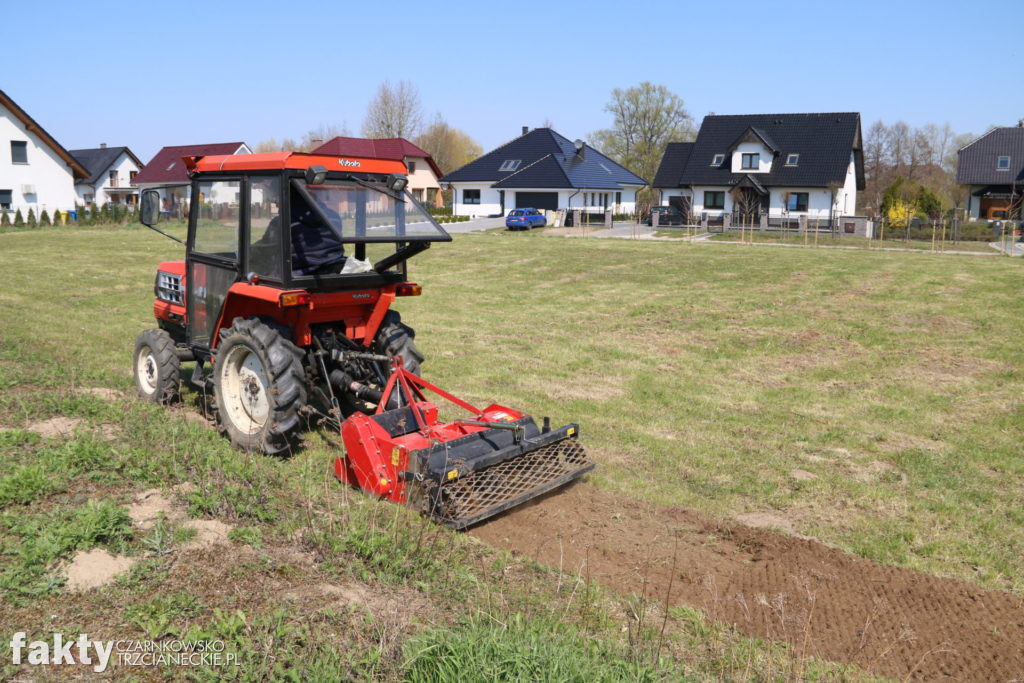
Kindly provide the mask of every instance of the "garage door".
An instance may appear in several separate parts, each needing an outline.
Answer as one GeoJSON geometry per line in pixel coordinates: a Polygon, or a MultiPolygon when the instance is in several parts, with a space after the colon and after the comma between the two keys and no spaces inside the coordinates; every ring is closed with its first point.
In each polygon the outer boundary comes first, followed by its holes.
{"type": "Polygon", "coordinates": [[[516,208],[532,208],[554,210],[558,209],[558,192],[516,192],[516,208]]]}

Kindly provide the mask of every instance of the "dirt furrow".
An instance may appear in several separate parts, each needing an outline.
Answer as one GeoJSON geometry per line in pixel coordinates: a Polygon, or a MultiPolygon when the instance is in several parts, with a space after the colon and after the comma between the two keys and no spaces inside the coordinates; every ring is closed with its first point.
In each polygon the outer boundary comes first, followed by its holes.
{"type": "Polygon", "coordinates": [[[622,594],[645,592],[661,603],[673,581],[669,603],[696,606],[713,619],[734,624],[746,634],[792,643],[796,651],[834,661],[852,663],[878,674],[904,679],[1010,680],[1024,678],[1024,600],[1011,594],[983,589],[972,584],[883,565],[827,547],[821,543],[711,519],[686,509],[658,507],[578,483],[474,528],[471,533],[493,546],[507,548],[572,573],[588,565],[590,578],[622,594]]]}

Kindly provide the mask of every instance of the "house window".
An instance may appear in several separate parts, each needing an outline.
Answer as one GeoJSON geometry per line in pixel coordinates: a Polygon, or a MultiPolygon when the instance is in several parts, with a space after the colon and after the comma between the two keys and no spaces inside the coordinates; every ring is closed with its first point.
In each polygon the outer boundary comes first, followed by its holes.
{"type": "Polygon", "coordinates": [[[799,154],[788,154],[785,165],[788,166],[797,166],[799,159],[799,154]]]}
{"type": "Polygon", "coordinates": [[[109,172],[109,181],[111,187],[118,187],[118,171],[114,170],[109,172]]]}
{"type": "Polygon", "coordinates": [[[408,173],[410,174],[415,173],[416,169],[416,162],[414,161],[408,161],[407,164],[408,173]]]}
{"type": "Polygon", "coordinates": [[[0,190],[0,209],[7,210],[11,209],[13,190],[0,190]]]}
{"type": "Polygon", "coordinates": [[[134,182],[136,175],[137,177],[138,171],[130,171],[129,174],[129,183],[134,182]]]}
{"type": "Polygon", "coordinates": [[[997,160],[997,170],[1009,170],[1010,164],[1010,156],[999,156],[997,160]]]}
{"type": "Polygon", "coordinates": [[[83,197],[83,201],[88,204],[93,203],[94,199],[94,195],[92,194],[85,194],[83,197]]]}
{"type": "Polygon", "coordinates": [[[742,153],[742,169],[757,169],[759,166],[759,153],[742,153]]]}
{"type": "Polygon", "coordinates": [[[720,166],[724,162],[725,154],[715,154],[712,161],[710,166],[720,166]]]}
{"type": "Polygon", "coordinates": [[[11,150],[12,162],[18,164],[28,164],[27,153],[27,141],[11,141],[11,150]]]}
{"type": "Polygon", "coordinates": [[[468,204],[480,204],[480,200],[481,192],[479,189],[465,189],[463,192],[463,203],[468,204]]]}
{"type": "Polygon", "coordinates": [[[808,201],[809,193],[805,192],[795,192],[789,194],[787,205],[787,209],[790,211],[808,211],[808,201]]]}
{"type": "Polygon", "coordinates": [[[622,200],[621,197],[622,193],[620,192],[616,192],[615,195],[615,203],[616,205],[621,204],[622,200]]]}
{"type": "Polygon", "coordinates": [[[514,171],[521,165],[521,160],[517,159],[512,160],[507,160],[503,162],[499,168],[499,172],[509,172],[514,171]]]}
{"type": "Polygon", "coordinates": [[[704,209],[724,209],[724,205],[725,191],[704,191],[704,209]]]}

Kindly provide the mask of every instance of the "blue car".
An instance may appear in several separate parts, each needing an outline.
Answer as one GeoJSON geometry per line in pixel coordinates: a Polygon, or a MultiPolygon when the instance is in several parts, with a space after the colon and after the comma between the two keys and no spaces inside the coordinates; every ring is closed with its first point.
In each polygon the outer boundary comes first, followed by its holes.
{"type": "Polygon", "coordinates": [[[536,227],[546,227],[546,218],[537,209],[531,208],[518,208],[510,211],[506,218],[506,227],[510,230],[517,230],[521,229],[526,230],[536,227]]]}

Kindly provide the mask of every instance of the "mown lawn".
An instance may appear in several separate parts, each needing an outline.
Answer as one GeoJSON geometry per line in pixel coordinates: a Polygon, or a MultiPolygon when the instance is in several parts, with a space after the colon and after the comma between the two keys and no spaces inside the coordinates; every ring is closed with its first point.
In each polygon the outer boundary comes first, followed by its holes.
{"type": "MultiPolygon", "coordinates": [[[[494,401],[582,425],[582,439],[600,465],[590,479],[599,487],[725,517],[768,511],[798,531],[861,555],[1024,594],[1024,489],[1020,267],[1019,260],[839,250],[754,249],[658,242],[568,239],[500,233],[460,236],[419,256],[409,266],[425,293],[398,306],[427,357],[424,376],[476,403],[494,401]]],[[[181,254],[177,245],[141,228],[22,232],[0,236],[0,426],[13,428],[55,415],[72,415],[119,430],[113,441],[81,433],[69,440],[42,440],[22,430],[7,431],[0,445],[9,465],[0,486],[0,558],[6,617],[0,612],[2,632],[14,631],[12,618],[34,620],[26,630],[77,629],[83,615],[107,614],[109,596],[65,599],[51,569],[74,549],[98,545],[146,558],[115,591],[120,604],[142,605],[137,612],[109,616],[109,629],[144,629],[139,613],[160,612],[180,627],[232,634],[257,671],[271,673],[274,666],[344,668],[356,676],[417,676],[419,657],[447,657],[435,666],[457,666],[462,659],[436,644],[455,641],[499,659],[530,643],[554,620],[570,630],[547,644],[556,672],[575,637],[596,640],[577,670],[590,677],[593,662],[610,661],[613,675],[785,675],[790,665],[773,647],[735,637],[695,619],[673,621],[666,661],[636,660],[621,640],[623,605],[610,595],[582,610],[578,592],[525,561],[499,557],[459,535],[440,532],[342,491],[328,474],[331,435],[313,434],[308,448],[286,462],[235,453],[213,430],[182,415],[199,411],[193,394],[174,412],[128,400],[109,402],[75,388],[134,389],[128,364],[136,333],[150,325],[155,264],[181,254]],[[142,487],[197,484],[187,501],[191,515],[219,517],[247,531],[235,535],[256,553],[214,580],[199,567],[183,578],[163,547],[176,541],[140,537],[102,500],[124,503],[142,487]],[[284,600],[281,585],[314,581],[359,581],[377,591],[410,590],[430,597],[428,615],[412,625],[364,624],[365,614],[315,612],[284,600]],[[206,584],[244,578],[252,584],[250,598],[229,595],[206,584]],[[317,556],[313,568],[289,566],[286,550],[297,543],[317,556]],[[329,633],[344,633],[351,653],[336,660],[329,633]],[[266,660],[274,642],[287,644],[278,661],[266,660]],[[515,612],[526,621],[514,628],[504,618],[515,612]],[[187,588],[197,604],[177,595],[187,588]]]]}
{"type": "MultiPolygon", "coordinates": [[[[929,251],[965,251],[982,253],[999,254],[987,242],[969,241],[963,240],[955,242],[937,235],[935,241],[928,239],[870,239],[863,237],[848,235],[833,236],[820,233],[816,241],[813,232],[806,235],[794,233],[761,233],[755,230],[748,230],[743,232],[730,232],[713,235],[710,239],[714,241],[738,241],[769,244],[776,243],[815,246],[839,246],[863,248],[875,248],[909,249],[929,251]]],[[[661,230],[662,236],[679,236],[667,230],[661,230]]]]}

